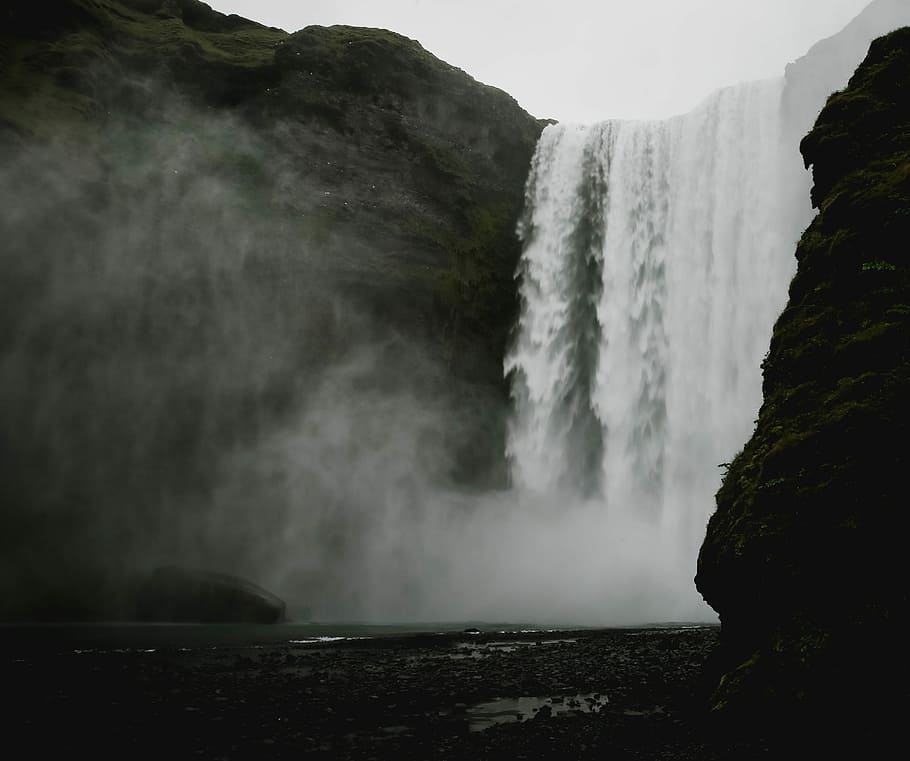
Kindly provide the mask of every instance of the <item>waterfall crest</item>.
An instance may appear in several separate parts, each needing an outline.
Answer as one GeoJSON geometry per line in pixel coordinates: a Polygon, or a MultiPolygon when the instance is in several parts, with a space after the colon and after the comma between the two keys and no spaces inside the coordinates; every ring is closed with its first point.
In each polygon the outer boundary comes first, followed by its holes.
{"type": "Polygon", "coordinates": [[[807,204],[799,215],[781,208],[785,188],[794,179],[781,111],[783,78],[721,89],[689,114],[659,122],[605,122],[591,126],[550,125],[540,140],[528,184],[526,214],[519,229],[525,248],[519,271],[522,308],[517,337],[504,365],[512,380],[514,411],[507,440],[514,484],[519,490],[602,504],[608,532],[623,533],[633,520],[645,554],[671,546],[687,564],[686,581],[694,574],[694,559],[721,475],[717,466],[744,444],[761,401],[760,364],[795,270],[794,245],[811,214],[807,204]]]}

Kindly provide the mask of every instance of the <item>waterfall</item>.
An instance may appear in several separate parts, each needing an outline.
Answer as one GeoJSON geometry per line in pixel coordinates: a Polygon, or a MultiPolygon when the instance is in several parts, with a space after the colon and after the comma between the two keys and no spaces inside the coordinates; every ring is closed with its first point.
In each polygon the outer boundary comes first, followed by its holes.
{"type": "Polygon", "coordinates": [[[794,148],[785,141],[781,107],[784,79],[745,84],[719,91],[690,113],[663,121],[635,122],[611,121],[591,126],[552,125],[545,130],[535,155],[527,188],[526,213],[518,231],[525,245],[519,273],[523,304],[516,339],[504,365],[512,380],[514,408],[507,442],[514,486],[521,492],[550,495],[564,504],[596,501],[606,517],[605,532],[623,533],[634,523],[641,553],[676,551],[688,582],[722,471],[717,466],[738,451],[749,436],[762,398],[760,365],[795,269],[794,246],[811,213],[807,203],[798,213],[782,208],[783,198],[792,198],[792,181],[809,185],[789,168],[794,148]]]}

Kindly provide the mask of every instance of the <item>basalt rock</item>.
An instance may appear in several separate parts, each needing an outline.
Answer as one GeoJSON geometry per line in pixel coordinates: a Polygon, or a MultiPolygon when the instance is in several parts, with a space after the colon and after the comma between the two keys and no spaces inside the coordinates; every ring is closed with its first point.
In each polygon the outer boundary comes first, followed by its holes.
{"type": "Polygon", "coordinates": [[[907,706],[906,628],[908,595],[905,563],[908,526],[906,479],[910,458],[905,443],[910,433],[910,215],[910,28],[876,40],[846,89],[832,96],[800,148],[816,182],[811,197],[819,213],[797,246],[798,272],[791,284],[788,305],[777,322],[764,364],[764,400],[753,437],[727,468],[699,558],[696,585],[721,616],[723,648],[717,657],[712,713],[758,732],[839,726],[836,736],[872,738],[907,706]]]}
{"type": "Polygon", "coordinates": [[[136,604],[137,620],[150,622],[253,623],[271,624],[281,622],[286,614],[284,601],[246,579],[219,573],[171,566],[155,569],[138,588],[136,604]]]}

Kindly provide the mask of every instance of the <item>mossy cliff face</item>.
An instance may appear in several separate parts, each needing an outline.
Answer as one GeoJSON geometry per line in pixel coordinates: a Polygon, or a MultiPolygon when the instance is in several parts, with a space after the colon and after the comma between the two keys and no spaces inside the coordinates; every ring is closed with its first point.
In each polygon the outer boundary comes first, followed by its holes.
{"type": "Polygon", "coordinates": [[[389,309],[391,298],[377,295],[375,269],[419,303],[417,317],[408,309],[411,322],[427,322],[459,370],[486,383],[501,376],[501,356],[516,307],[513,278],[520,250],[514,231],[523,200],[524,180],[542,124],[524,112],[512,98],[434,57],[413,40],[379,29],[309,27],[293,35],[218,12],[195,0],[57,0],[40,4],[17,0],[4,6],[2,73],[0,77],[0,124],[23,138],[57,138],[62,134],[91,141],[104,126],[128,116],[150,127],[177,128],[167,106],[177,95],[191,107],[240,117],[283,160],[287,193],[268,209],[295,220],[310,212],[310,235],[323,245],[337,237],[368,244],[351,265],[356,286],[364,286],[389,309]],[[470,347],[481,348],[470,363],[455,360],[470,347]]]}
{"type": "Polygon", "coordinates": [[[341,571],[346,554],[357,559],[362,536],[382,527],[382,506],[421,502],[424,481],[459,487],[504,483],[504,424],[508,402],[501,359],[517,307],[514,275],[520,251],[515,232],[532,154],[542,127],[511,98],[432,56],[416,42],[385,30],[310,27],[293,34],[220,13],[195,0],[14,0],[0,8],[0,416],[0,618],[74,618],[118,613],[98,602],[129,571],[172,562],[226,569],[268,584],[297,576],[305,599],[307,585],[324,584],[323,555],[341,571]],[[288,544],[287,567],[275,571],[282,543],[288,544]]]}
{"type": "Polygon", "coordinates": [[[910,135],[910,28],[877,40],[845,90],[832,96],[800,148],[814,173],[813,202],[819,213],[797,246],[798,269],[764,363],[764,400],[753,436],[727,469],[699,558],[696,585],[721,616],[724,648],[717,660],[722,677],[712,699],[712,710],[771,732],[777,720],[843,716],[879,722],[882,712],[906,703],[906,579],[908,436],[910,417],[910,135]]]}

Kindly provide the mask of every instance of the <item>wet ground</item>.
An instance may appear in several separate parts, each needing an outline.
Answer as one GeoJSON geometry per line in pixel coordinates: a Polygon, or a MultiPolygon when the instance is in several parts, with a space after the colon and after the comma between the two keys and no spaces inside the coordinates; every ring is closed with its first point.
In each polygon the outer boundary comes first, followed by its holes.
{"type": "Polygon", "coordinates": [[[5,631],[2,683],[7,699],[4,720],[8,742],[20,743],[30,757],[57,755],[181,758],[433,759],[714,759],[768,757],[760,746],[713,746],[701,729],[700,670],[719,637],[716,627],[669,627],[652,629],[562,631],[487,631],[408,634],[389,631],[352,635],[307,632],[282,639],[274,632],[267,637],[222,637],[208,645],[203,634],[173,638],[165,628],[141,636],[100,638],[83,633],[5,631]]]}

